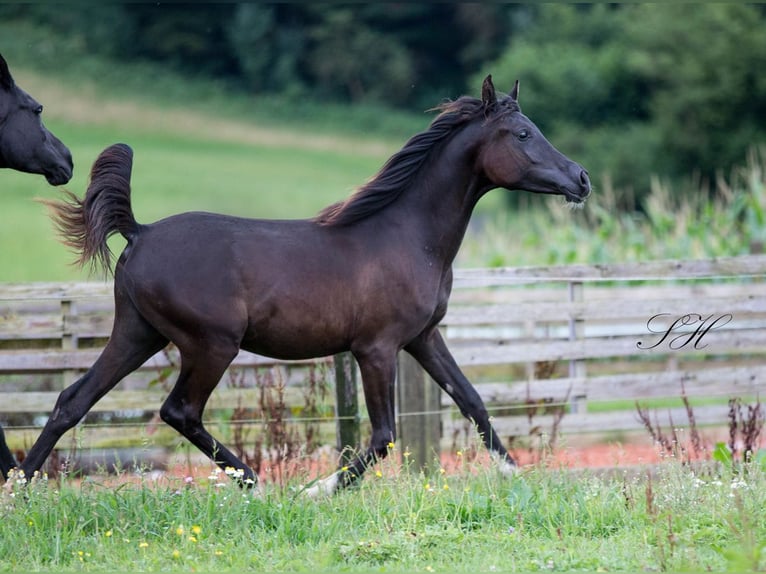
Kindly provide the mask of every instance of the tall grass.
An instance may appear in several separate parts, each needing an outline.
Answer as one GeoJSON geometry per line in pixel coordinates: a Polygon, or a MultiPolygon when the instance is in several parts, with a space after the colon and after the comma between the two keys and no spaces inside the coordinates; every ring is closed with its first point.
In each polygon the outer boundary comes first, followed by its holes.
{"type": "Polygon", "coordinates": [[[766,501],[766,477],[754,466],[751,472],[736,474],[724,467],[710,467],[702,474],[672,462],[645,474],[578,474],[536,467],[508,481],[492,470],[467,465],[455,471],[426,474],[404,471],[391,458],[379,465],[357,488],[314,502],[301,496],[298,482],[283,488],[268,487],[259,498],[239,490],[227,477],[214,473],[209,478],[126,481],[116,485],[94,482],[50,484],[42,482],[15,488],[0,500],[0,570],[131,571],[178,570],[213,571],[391,571],[429,572],[446,571],[588,571],[751,570],[765,567],[766,524],[762,510],[766,501]]]}

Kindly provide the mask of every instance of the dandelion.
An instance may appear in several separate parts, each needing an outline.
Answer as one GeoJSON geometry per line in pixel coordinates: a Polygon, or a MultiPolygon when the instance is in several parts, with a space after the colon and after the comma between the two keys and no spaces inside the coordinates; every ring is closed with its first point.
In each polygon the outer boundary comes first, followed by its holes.
{"type": "Polygon", "coordinates": [[[197,538],[194,536],[189,536],[188,539],[191,542],[195,543],[197,542],[197,538]]]}
{"type": "Polygon", "coordinates": [[[184,532],[184,527],[181,525],[179,525],[176,529],[176,534],[179,536],[183,536],[184,532]]]}
{"type": "Polygon", "coordinates": [[[458,450],[456,453],[457,458],[458,457],[462,457],[463,455],[463,454],[462,450],[458,450]]]}
{"type": "Polygon", "coordinates": [[[179,559],[180,557],[180,551],[176,549],[172,551],[172,558],[175,559],[179,559]]]}
{"type": "Polygon", "coordinates": [[[113,531],[111,530],[107,530],[104,534],[105,537],[108,538],[112,537],[113,533],[113,531]]]}
{"type": "Polygon", "coordinates": [[[375,475],[376,477],[381,478],[383,476],[381,471],[380,470],[376,470],[375,475]]]}
{"type": "Polygon", "coordinates": [[[220,550],[215,550],[214,553],[215,556],[222,556],[223,554],[224,553],[220,550]]]}
{"type": "Polygon", "coordinates": [[[146,548],[150,545],[147,542],[143,541],[138,544],[139,548],[146,548]]]}
{"type": "Polygon", "coordinates": [[[201,527],[197,525],[193,525],[191,529],[192,533],[195,535],[199,535],[201,532],[201,527]]]}
{"type": "Polygon", "coordinates": [[[404,457],[407,458],[412,454],[407,450],[405,450],[405,452],[403,454],[404,457]]]}
{"type": "Polygon", "coordinates": [[[395,446],[394,442],[389,442],[387,446],[389,450],[390,449],[394,449],[395,447],[395,446]]]}

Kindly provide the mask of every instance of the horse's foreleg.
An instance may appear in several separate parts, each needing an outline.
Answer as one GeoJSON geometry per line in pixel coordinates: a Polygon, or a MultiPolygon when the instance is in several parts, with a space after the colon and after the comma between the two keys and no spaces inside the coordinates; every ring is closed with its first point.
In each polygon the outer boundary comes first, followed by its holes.
{"type": "Polygon", "coordinates": [[[0,473],[4,479],[7,479],[9,471],[17,466],[17,463],[7,444],[3,430],[0,426],[0,473]]]}
{"type": "Polygon", "coordinates": [[[317,482],[306,489],[305,493],[312,497],[322,494],[331,494],[337,490],[349,486],[358,480],[368,468],[385,457],[396,438],[394,399],[396,363],[396,349],[379,350],[364,352],[354,352],[361,374],[366,405],[372,429],[372,435],[369,446],[366,451],[338,469],[332,476],[317,482]]]}
{"type": "Polygon", "coordinates": [[[255,486],[257,478],[253,471],[233,453],[214,438],[205,428],[202,422],[203,411],[210,396],[226,369],[238,352],[237,347],[216,352],[209,346],[204,352],[182,352],[181,372],[173,389],[160,410],[161,418],[180,433],[223,470],[232,472],[241,486],[255,486]]]}
{"type": "Polygon", "coordinates": [[[474,423],[486,447],[499,464],[502,472],[511,475],[515,469],[515,463],[503,445],[492,425],[486,408],[479,394],[461,371],[448,349],[437,328],[426,332],[406,346],[405,350],[414,357],[441,388],[449,394],[464,416],[474,423]]]}

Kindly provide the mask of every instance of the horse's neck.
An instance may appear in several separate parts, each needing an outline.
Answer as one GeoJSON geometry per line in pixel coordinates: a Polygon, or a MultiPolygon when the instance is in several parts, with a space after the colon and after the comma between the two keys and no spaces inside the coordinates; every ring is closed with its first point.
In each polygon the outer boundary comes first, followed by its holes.
{"type": "Polygon", "coordinates": [[[451,265],[463,240],[474,206],[485,190],[486,183],[474,174],[470,162],[473,152],[471,142],[457,136],[454,141],[448,142],[438,156],[431,158],[395,207],[397,220],[408,222],[410,228],[428,251],[438,255],[445,265],[451,265]]]}

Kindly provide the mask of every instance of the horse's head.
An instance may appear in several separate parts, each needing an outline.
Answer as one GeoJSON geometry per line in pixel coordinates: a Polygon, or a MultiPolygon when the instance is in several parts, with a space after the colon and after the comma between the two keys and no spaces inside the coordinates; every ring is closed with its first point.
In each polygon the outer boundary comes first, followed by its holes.
{"type": "Polygon", "coordinates": [[[6,62],[0,54],[0,167],[9,168],[25,172],[44,175],[51,185],[61,185],[67,183],[72,177],[73,164],[71,154],[68,148],[44,126],[41,117],[43,106],[15,84],[6,62]]]}
{"type": "Polygon", "coordinates": [[[564,195],[569,202],[580,203],[590,194],[591,186],[587,171],[583,167],[569,159],[551,145],[534,123],[522,114],[518,102],[518,80],[509,95],[500,95],[496,93],[491,77],[487,75],[482,88],[482,100],[485,118],[483,143],[478,154],[479,166],[493,186],[539,193],[564,195]]]}

